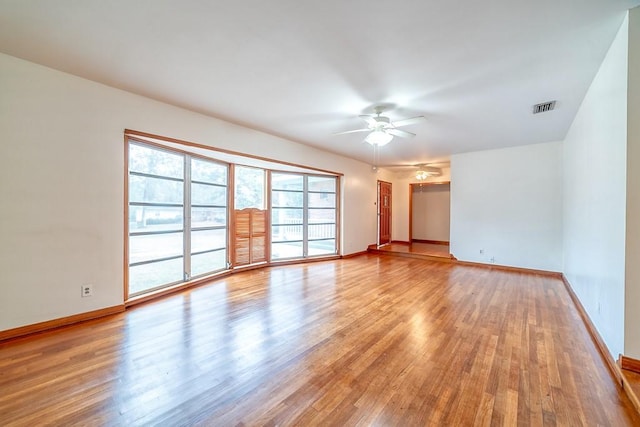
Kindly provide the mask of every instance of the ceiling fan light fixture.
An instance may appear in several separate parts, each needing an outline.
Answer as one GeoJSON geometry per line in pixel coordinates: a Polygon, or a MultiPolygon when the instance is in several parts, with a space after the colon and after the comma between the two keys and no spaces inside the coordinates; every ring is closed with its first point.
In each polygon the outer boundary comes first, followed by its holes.
{"type": "Polygon", "coordinates": [[[365,140],[368,143],[375,146],[383,146],[389,143],[393,139],[393,135],[390,134],[381,130],[375,130],[368,135],[365,140]]]}
{"type": "Polygon", "coordinates": [[[418,170],[415,175],[415,178],[420,181],[425,180],[431,175],[429,172],[422,170],[418,170]]]}
{"type": "Polygon", "coordinates": [[[430,177],[436,177],[442,175],[442,170],[439,168],[430,166],[426,166],[419,166],[420,168],[415,174],[415,180],[422,181],[427,179],[430,177]]]}

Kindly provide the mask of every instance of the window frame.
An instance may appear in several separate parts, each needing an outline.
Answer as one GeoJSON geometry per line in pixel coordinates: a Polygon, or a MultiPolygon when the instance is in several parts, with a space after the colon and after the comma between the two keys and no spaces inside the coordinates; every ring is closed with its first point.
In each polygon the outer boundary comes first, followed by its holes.
{"type": "MultiPolygon", "coordinates": [[[[324,259],[335,259],[341,255],[341,188],[343,174],[336,172],[214,147],[207,145],[126,129],[124,133],[124,247],[123,255],[124,275],[123,297],[126,305],[135,304],[172,292],[199,284],[211,279],[232,273],[236,270],[231,264],[230,259],[232,255],[231,238],[234,228],[233,220],[231,216],[234,208],[235,187],[233,182],[234,167],[239,166],[253,167],[265,170],[265,208],[269,217],[268,222],[270,227],[272,210],[271,205],[271,173],[291,173],[333,178],[335,183],[335,223],[334,252],[312,256],[289,258],[285,262],[306,262],[309,258],[324,259]],[[129,198],[129,147],[131,143],[142,145],[183,156],[185,164],[187,158],[200,159],[227,166],[226,231],[225,268],[211,274],[205,273],[166,284],[142,292],[129,295],[129,241],[130,231],[129,217],[130,213],[129,198]]],[[[184,236],[193,230],[184,223],[184,218],[191,215],[186,206],[194,207],[183,202],[183,248],[187,248],[184,236]]],[[[269,251],[267,262],[262,265],[278,264],[280,259],[273,260],[269,251]]],[[[183,249],[183,260],[199,253],[191,254],[190,250],[183,249]]],[[[191,181],[185,178],[183,189],[191,181]]],[[[271,237],[271,226],[267,235],[271,237]]],[[[271,250],[271,241],[267,245],[271,250]]]]}
{"type": "Polygon", "coordinates": [[[228,268],[229,262],[229,183],[230,165],[224,162],[156,144],[130,137],[126,141],[126,192],[125,197],[127,233],[125,237],[125,268],[126,272],[125,281],[125,301],[134,298],[177,285],[202,277],[210,276],[228,268]],[[182,178],[169,177],[130,170],[131,166],[129,159],[130,151],[132,145],[180,156],[182,160],[182,178]],[[182,186],[182,203],[131,202],[129,188],[131,176],[139,176],[176,182],[180,182],[182,186]],[[131,206],[181,208],[182,212],[181,230],[174,229],[157,231],[130,231],[130,214],[131,206]],[[173,233],[182,233],[182,249],[181,254],[135,262],[130,261],[131,238],[139,236],[152,236],[173,233]],[[139,266],[169,261],[182,259],[182,270],[181,279],[160,284],[131,292],[131,268],[139,266]],[[226,170],[225,175],[225,184],[213,183],[191,179],[191,172],[194,159],[223,166],[226,170]],[[192,233],[200,231],[217,230],[225,229],[225,246],[203,251],[192,252],[192,233]],[[192,213],[194,208],[225,208],[225,222],[223,226],[198,227],[193,229],[192,213]],[[203,185],[225,189],[225,205],[209,204],[192,204],[192,184],[203,185]],[[224,266],[221,268],[193,274],[192,261],[192,256],[224,251],[224,266]]]}
{"type": "Polygon", "coordinates": [[[269,207],[269,212],[273,214],[273,209],[288,209],[302,211],[302,239],[292,240],[274,240],[274,227],[285,227],[293,224],[274,223],[272,214],[270,223],[271,243],[271,255],[270,262],[291,261],[291,260],[316,258],[320,257],[335,256],[339,254],[338,227],[338,220],[339,213],[337,201],[339,180],[338,176],[319,175],[311,173],[292,172],[273,171],[269,171],[270,178],[269,181],[273,183],[273,175],[289,175],[302,177],[302,190],[295,190],[278,188],[274,188],[273,184],[269,187],[271,205],[269,207]],[[273,244],[302,243],[302,257],[282,257],[274,258],[273,244]],[[274,206],[273,201],[275,198],[273,192],[302,194],[302,200],[303,202],[301,207],[274,206]],[[334,186],[333,191],[321,191],[309,189],[309,179],[316,177],[334,179],[334,186]],[[310,194],[332,194],[334,198],[334,207],[318,207],[310,206],[310,194]],[[334,221],[330,222],[314,223],[310,222],[310,212],[319,210],[332,210],[334,213],[334,221]],[[317,225],[333,225],[333,237],[321,238],[310,238],[310,231],[311,227],[317,225]],[[333,240],[333,252],[329,253],[314,254],[310,254],[310,242],[329,241],[333,240]]]}

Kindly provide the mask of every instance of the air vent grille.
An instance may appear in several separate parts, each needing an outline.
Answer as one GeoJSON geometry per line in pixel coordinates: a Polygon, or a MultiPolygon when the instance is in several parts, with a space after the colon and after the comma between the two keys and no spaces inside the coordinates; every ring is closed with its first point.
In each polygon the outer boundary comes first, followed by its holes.
{"type": "Polygon", "coordinates": [[[536,114],[545,112],[553,110],[555,106],[556,102],[557,101],[551,101],[549,102],[548,102],[537,104],[533,106],[533,114],[536,114]]]}

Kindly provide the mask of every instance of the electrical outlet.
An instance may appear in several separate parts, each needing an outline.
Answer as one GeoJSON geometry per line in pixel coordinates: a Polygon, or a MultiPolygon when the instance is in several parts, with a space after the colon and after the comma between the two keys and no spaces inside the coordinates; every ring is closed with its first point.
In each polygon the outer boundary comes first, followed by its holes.
{"type": "Polygon", "coordinates": [[[480,249],[479,252],[481,255],[484,254],[484,249],[480,249]]]}
{"type": "Polygon", "coordinates": [[[85,284],[81,286],[81,296],[84,297],[88,297],[92,296],[93,292],[93,288],[91,284],[85,284]]]}
{"type": "Polygon", "coordinates": [[[493,257],[491,257],[490,260],[491,263],[495,263],[495,258],[493,257]]]}

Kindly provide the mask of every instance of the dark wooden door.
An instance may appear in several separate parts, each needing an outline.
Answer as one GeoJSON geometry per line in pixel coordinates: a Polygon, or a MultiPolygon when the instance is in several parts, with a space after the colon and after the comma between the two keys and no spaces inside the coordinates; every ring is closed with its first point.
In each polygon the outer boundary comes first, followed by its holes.
{"type": "Polygon", "coordinates": [[[383,245],[391,242],[391,222],[392,200],[392,184],[388,182],[378,181],[378,230],[379,234],[378,239],[378,245],[383,245]]]}

